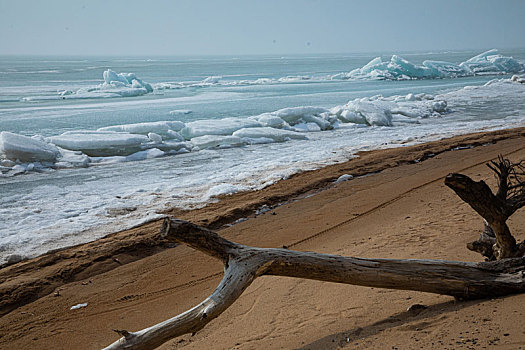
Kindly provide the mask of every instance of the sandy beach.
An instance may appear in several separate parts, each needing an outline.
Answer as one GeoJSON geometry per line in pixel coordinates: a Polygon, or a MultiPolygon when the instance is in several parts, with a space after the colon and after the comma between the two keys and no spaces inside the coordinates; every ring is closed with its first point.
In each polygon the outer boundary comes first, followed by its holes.
{"type": "MultiPolygon", "coordinates": [[[[483,227],[481,218],[442,183],[444,177],[450,172],[460,172],[493,185],[493,175],[484,164],[501,154],[514,161],[525,158],[525,128],[466,135],[418,145],[363,153],[350,161],[295,175],[257,192],[237,193],[201,209],[190,211],[172,210],[166,213],[216,230],[226,238],[245,244],[263,247],[281,247],[285,245],[290,249],[371,258],[418,258],[469,261],[482,261],[480,255],[467,250],[466,243],[477,238],[483,227]],[[343,174],[353,175],[350,180],[333,184],[343,174]]],[[[222,263],[184,246],[176,246],[160,238],[160,221],[154,221],[132,229],[112,234],[100,240],[54,252],[0,269],[0,349],[99,349],[119,338],[111,329],[138,330],[162,321],[192,307],[210,294],[221,279],[222,263]],[[87,302],[87,307],[71,310],[72,306],[87,302]]],[[[230,309],[193,336],[187,335],[163,344],[162,349],[390,349],[450,349],[472,348],[525,349],[525,331],[523,327],[525,295],[517,295],[487,300],[457,302],[451,297],[408,291],[399,291],[276,277],[263,277],[256,280],[230,309]],[[424,310],[406,311],[413,303],[426,305],[424,310]]],[[[522,208],[509,219],[510,229],[521,242],[525,238],[525,212],[522,208]]]]}

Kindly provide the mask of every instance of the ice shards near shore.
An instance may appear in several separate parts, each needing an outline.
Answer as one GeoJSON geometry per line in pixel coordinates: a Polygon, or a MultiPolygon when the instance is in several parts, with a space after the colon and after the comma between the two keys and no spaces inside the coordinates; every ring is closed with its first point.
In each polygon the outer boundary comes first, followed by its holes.
{"type": "Polygon", "coordinates": [[[264,113],[260,115],[251,117],[253,119],[258,121],[262,126],[283,129],[289,129],[297,131],[305,131],[303,132],[313,131],[328,130],[333,129],[333,123],[335,119],[329,117],[330,113],[328,109],[322,107],[306,106],[302,106],[298,107],[285,108],[269,113],[264,113]]]}
{"type": "Polygon", "coordinates": [[[47,138],[48,141],[62,148],[75,151],[80,151],[89,156],[112,156],[117,155],[126,156],[142,150],[141,145],[150,141],[147,136],[120,132],[106,131],[71,131],[60,135],[47,138]]]}
{"type": "Polygon", "coordinates": [[[223,119],[199,120],[187,123],[186,123],[185,127],[180,130],[180,134],[186,139],[189,140],[198,137],[208,135],[221,135],[223,136],[230,135],[237,130],[244,128],[257,127],[261,127],[260,123],[254,120],[246,118],[225,118],[223,119]]]}
{"type": "Polygon", "coordinates": [[[323,107],[305,106],[286,108],[253,116],[200,120],[185,123],[178,121],[162,121],[108,126],[95,130],[68,131],[60,135],[44,138],[37,135],[29,137],[4,131],[0,133],[0,176],[11,176],[33,171],[78,167],[134,161],[208,149],[218,149],[301,140],[316,140],[323,135],[307,137],[313,131],[330,133],[332,129],[341,129],[337,133],[345,133],[344,125],[357,125],[365,131],[367,127],[401,127],[411,124],[429,124],[422,119],[441,117],[460,106],[465,96],[477,99],[481,96],[497,97],[508,91],[522,93],[524,79],[523,75],[516,75],[509,79],[494,79],[481,86],[472,86],[439,95],[431,95],[424,93],[384,97],[380,95],[355,99],[345,104],[328,109],[323,107]]]}
{"type": "Polygon", "coordinates": [[[184,123],[179,121],[161,121],[157,122],[148,122],[132,124],[128,124],[111,126],[107,127],[99,128],[98,131],[128,132],[128,133],[148,135],[150,133],[154,133],[162,136],[169,139],[174,138],[179,138],[173,133],[179,131],[186,126],[184,123]]]}
{"type": "MultiPolygon", "coordinates": [[[[447,102],[422,93],[403,96],[384,97],[378,96],[351,100],[347,104],[329,109],[312,106],[291,107],[250,117],[200,120],[185,123],[178,121],[162,121],[108,126],[93,130],[68,131],[60,135],[44,138],[36,136],[32,138],[7,132],[0,133],[0,170],[3,174],[14,175],[37,169],[28,165],[34,162],[48,162],[45,167],[56,168],[85,167],[95,164],[106,164],[139,160],[192,151],[237,147],[249,145],[308,139],[307,133],[325,131],[336,129],[342,124],[359,124],[370,126],[393,126],[396,122],[405,123],[418,123],[418,119],[441,115],[447,112],[447,102]]],[[[118,79],[125,79],[125,76],[117,75],[118,79]]]]}
{"type": "Polygon", "coordinates": [[[199,136],[191,139],[191,143],[198,149],[218,148],[235,147],[240,146],[244,144],[241,138],[236,136],[207,135],[199,136]]]}
{"type": "Polygon", "coordinates": [[[331,78],[338,79],[378,79],[397,80],[420,79],[451,78],[467,76],[493,74],[508,74],[519,73],[525,71],[525,66],[514,58],[500,55],[496,49],[492,49],[473,57],[466,61],[459,64],[455,64],[450,62],[425,60],[420,66],[394,54],[389,61],[385,62],[379,57],[373,59],[363,67],[355,69],[348,73],[335,75],[331,78]]]}
{"type": "Polygon", "coordinates": [[[257,127],[255,128],[245,128],[235,131],[232,135],[243,139],[248,143],[258,143],[254,140],[260,139],[264,139],[261,141],[272,142],[284,142],[291,139],[304,140],[308,138],[305,134],[292,131],[285,130],[268,127],[257,127]]]}
{"type": "Polygon", "coordinates": [[[11,161],[30,162],[53,162],[56,160],[60,153],[56,146],[37,139],[4,131],[0,133],[0,154],[3,154],[5,158],[11,161]]]}

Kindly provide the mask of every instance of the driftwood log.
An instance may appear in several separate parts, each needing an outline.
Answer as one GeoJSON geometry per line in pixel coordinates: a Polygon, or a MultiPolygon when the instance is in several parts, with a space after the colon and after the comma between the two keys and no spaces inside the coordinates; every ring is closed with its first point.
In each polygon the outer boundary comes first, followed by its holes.
{"type": "Polygon", "coordinates": [[[195,249],[221,260],[224,264],[224,276],[217,288],[210,296],[194,308],[163,322],[137,332],[130,332],[123,330],[115,330],[123,337],[104,349],[152,349],[175,337],[189,333],[195,333],[227,309],[257,277],[266,275],[285,276],[373,287],[420,291],[448,295],[461,299],[469,299],[498,296],[525,292],[525,258],[518,258],[476,263],[432,260],[367,259],[307,252],[302,252],[285,249],[251,247],[232,242],[223,238],[214,232],[185,221],[166,218],[163,225],[163,233],[170,240],[189,245],[195,249]]]}

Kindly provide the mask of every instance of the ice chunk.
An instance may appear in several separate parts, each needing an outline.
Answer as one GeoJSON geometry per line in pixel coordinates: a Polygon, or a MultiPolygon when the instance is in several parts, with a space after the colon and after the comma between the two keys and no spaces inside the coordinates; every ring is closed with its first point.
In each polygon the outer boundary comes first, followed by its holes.
{"type": "Polygon", "coordinates": [[[302,122],[304,123],[295,124],[292,128],[292,130],[300,132],[314,132],[321,131],[321,129],[318,124],[311,122],[306,123],[302,122]]]}
{"type": "Polygon", "coordinates": [[[369,62],[358,71],[362,74],[365,74],[373,72],[372,71],[380,69],[384,69],[387,65],[381,61],[383,60],[379,57],[376,57],[369,62]]]}
{"type": "Polygon", "coordinates": [[[163,157],[166,153],[157,148],[154,148],[146,150],[137,152],[126,157],[126,161],[135,161],[153,158],[163,157]]]}
{"type": "Polygon", "coordinates": [[[270,138],[263,137],[259,138],[253,138],[243,137],[242,140],[245,144],[251,145],[262,144],[274,143],[275,141],[274,139],[270,138]]]}
{"type": "Polygon", "coordinates": [[[414,101],[416,100],[416,96],[415,98],[414,94],[410,93],[406,95],[405,98],[406,101],[414,101]]]}
{"type": "Polygon", "coordinates": [[[58,149],[55,146],[48,143],[25,136],[4,131],[0,133],[0,152],[8,159],[14,161],[18,160],[22,162],[45,161],[54,162],[60,153],[58,149]]]}
{"type": "Polygon", "coordinates": [[[338,184],[349,180],[353,178],[353,175],[347,174],[342,174],[335,182],[334,180],[334,184],[338,184]]]}
{"type": "Polygon", "coordinates": [[[461,67],[475,74],[481,74],[516,73],[522,72],[524,69],[523,65],[512,57],[505,57],[499,54],[497,49],[492,49],[475,56],[460,64],[461,67]]]}
{"type": "Polygon", "coordinates": [[[128,86],[134,89],[144,89],[148,92],[152,92],[153,90],[152,86],[148,83],[147,83],[136,77],[135,73],[121,73],[119,74],[109,69],[103,72],[103,77],[106,84],[111,85],[117,87],[124,86],[128,86]]]}
{"type": "Polygon", "coordinates": [[[202,83],[207,84],[215,84],[219,82],[222,78],[222,76],[210,76],[206,78],[202,81],[202,83]]]}
{"type": "Polygon", "coordinates": [[[346,123],[367,124],[366,118],[362,115],[350,110],[344,109],[340,114],[340,115],[339,119],[344,122],[346,123]]]}
{"type": "Polygon", "coordinates": [[[265,138],[270,139],[276,142],[283,142],[289,139],[297,139],[302,140],[307,139],[306,135],[292,131],[267,127],[258,127],[256,128],[244,128],[237,131],[233,133],[233,136],[252,139],[265,138]]]}
{"type": "Polygon", "coordinates": [[[151,132],[164,136],[169,136],[171,131],[179,131],[186,125],[182,122],[178,121],[159,121],[157,122],[148,122],[131,124],[117,125],[99,128],[98,131],[103,131],[126,132],[136,134],[141,134],[146,135],[151,132]]]}
{"type": "Polygon", "coordinates": [[[307,116],[315,116],[324,113],[329,112],[329,110],[325,108],[320,107],[304,106],[299,107],[283,108],[272,113],[273,115],[278,117],[282,119],[291,125],[301,122],[300,120],[307,116]]]}
{"type": "Polygon", "coordinates": [[[332,115],[338,117],[339,117],[344,110],[344,106],[335,106],[329,110],[330,115],[332,115]]]}
{"type": "Polygon", "coordinates": [[[153,86],[139,78],[133,73],[117,73],[109,69],[103,72],[104,83],[98,85],[81,88],[75,91],[67,90],[58,91],[57,96],[34,96],[21,98],[25,101],[41,100],[64,99],[80,99],[103,98],[128,97],[144,95],[153,92],[153,86]]]}
{"type": "Polygon", "coordinates": [[[172,153],[177,153],[181,151],[191,151],[193,147],[193,145],[189,142],[181,142],[173,140],[168,140],[170,141],[165,141],[162,143],[153,145],[155,146],[155,147],[171,154],[172,153]]]}
{"type": "Polygon", "coordinates": [[[162,141],[162,137],[155,133],[151,132],[146,136],[153,142],[157,143],[161,143],[162,141]]]}
{"type": "Polygon", "coordinates": [[[314,131],[327,130],[333,129],[332,125],[329,120],[327,120],[319,116],[311,115],[306,115],[301,119],[308,124],[316,124],[317,127],[313,127],[313,129],[317,129],[314,131]]]}
{"type": "Polygon", "coordinates": [[[416,78],[429,78],[433,77],[430,69],[424,66],[418,66],[399,56],[393,55],[390,62],[387,67],[390,73],[394,76],[403,80],[405,76],[409,79],[416,78]]]}
{"type": "Polygon", "coordinates": [[[467,61],[457,64],[449,62],[425,60],[422,65],[415,64],[397,55],[393,55],[389,62],[383,62],[380,57],[375,58],[361,68],[358,68],[346,74],[345,78],[389,79],[394,80],[420,79],[441,78],[449,78],[467,76],[482,74],[502,74],[517,73],[525,71],[525,66],[514,58],[500,55],[497,50],[493,49],[473,57],[467,61]]]}
{"type": "Polygon", "coordinates": [[[60,148],[59,148],[61,155],[60,159],[55,165],[60,168],[81,167],[86,167],[89,165],[90,161],[89,157],[85,154],[79,151],[72,151],[60,148]]]}
{"type": "Polygon", "coordinates": [[[243,142],[241,138],[236,136],[230,136],[208,135],[196,137],[191,139],[191,143],[196,147],[200,149],[214,148],[219,147],[237,147],[243,145],[243,142]]]}
{"type": "Polygon", "coordinates": [[[201,120],[186,123],[186,126],[179,133],[187,140],[206,135],[230,135],[235,131],[243,128],[260,127],[262,124],[255,120],[246,118],[227,118],[223,119],[201,120]]]}
{"type": "Polygon", "coordinates": [[[366,120],[366,124],[370,125],[381,126],[392,126],[392,115],[390,109],[387,108],[378,101],[375,102],[363,101],[357,99],[348,103],[348,109],[366,120]]]}
{"type": "Polygon", "coordinates": [[[263,126],[267,127],[278,128],[289,127],[288,123],[287,123],[282,119],[281,118],[270,113],[266,113],[255,117],[256,120],[260,122],[263,126]]]}
{"type": "Polygon", "coordinates": [[[322,107],[302,106],[298,107],[294,107],[281,109],[274,112],[261,114],[252,118],[259,121],[264,126],[268,126],[276,128],[282,128],[289,129],[290,126],[295,126],[297,130],[310,131],[328,130],[333,128],[332,123],[337,120],[334,118],[329,120],[328,118],[331,114],[330,110],[322,107]],[[306,127],[307,123],[315,123],[317,126],[306,127]]]}
{"type": "Polygon", "coordinates": [[[103,78],[106,84],[114,84],[119,82],[125,84],[123,85],[127,85],[131,83],[125,78],[123,74],[118,74],[112,70],[109,69],[103,72],[103,78]]]}
{"type": "Polygon", "coordinates": [[[442,61],[435,61],[427,60],[423,62],[424,66],[430,69],[432,76],[437,78],[446,77],[459,77],[468,75],[468,72],[462,67],[453,63],[442,61]]]}
{"type": "Polygon", "coordinates": [[[73,131],[64,133],[60,135],[47,138],[48,141],[53,143],[58,146],[69,150],[80,151],[90,156],[107,156],[120,155],[122,156],[129,155],[141,150],[141,145],[151,140],[146,136],[121,132],[101,131],[73,131]]]}
{"type": "Polygon", "coordinates": [[[434,111],[441,113],[445,112],[447,108],[447,102],[442,100],[438,101],[436,101],[432,103],[432,107],[434,111]]]}
{"type": "Polygon", "coordinates": [[[88,306],[88,305],[87,301],[86,303],[80,303],[75,305],[70,308],[70,310],[73,310],[83,308],[88,306]]]}
{"type": "Polygon", "coordinates": [[[173,139],[179,141],[183,141],[185,140],[183,136],[179,134],[179,133],[172,130],[168,130],[167,132],[168,138],[173,139]]]}

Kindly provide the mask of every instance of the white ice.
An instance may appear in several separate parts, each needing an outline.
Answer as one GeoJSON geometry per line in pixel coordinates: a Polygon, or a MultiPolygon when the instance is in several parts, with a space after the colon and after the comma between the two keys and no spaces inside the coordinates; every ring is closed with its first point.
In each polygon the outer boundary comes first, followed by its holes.
{"type": "Polygon", "coordinates": [[[245,128],[235,131],[233,135],[241,138],[256,139],[262,138],[265,139],[270,139],[276,142],[283,142],[291,139],[302,140],[307,139],[306,135],[297,132],[279,129],[268,127],[258,127],[254,128],[245,128]]]}
{"type": "Polygon", "coordinates": [[[185,127],[179,132],[183,137],[188,140],[201,136],[208,135],[230,135],[237,130],[244,128],[256,127],[260,127],[261,123],[251,119],[245,118],[225,118],[223,119],[200,120],[186,123],[185,127]]]}
{"type": "Polygon", "coordinates": [[[215,148],[220,147],[237,147],[243,145],[244,143],[240,137],[234,136],[207,135],[199,136],[191,139],[192,144],[199,149],[215,148]]]}
{"type": "Polygon", "coordinates": [[[68,90],[64,90],[58,91],[58,94],[54,96],[34,96],[24,97],[20,100],[26,101],[68,99],[82,99],[103,98],[126,97],[131,97],[144,95],[153,92],[153,86],[139,78],[133,73],[117,73],[110,69],[103,72],[103,83],[93,86],[83,87],[74,91],[68,90]]]}
{"type": "Polygon", "coordinates": [[[59,150],[53,145],[34,138],[29,137],[4,131],[0,133],[0,153],[6,158],[11,161],[30,162],[41,161],[54,162],[60,154],[59,150]]]}
{"type": "Polygon", "coordinates": [[[414,64],[397,55],[393,55],[389,62],[383,62],[380,57],[376,57],[363,67],[355,69],[347,74],[340,74],[332,76],[332,78],[361,79],[365,78],[374,79],[404,80],[413,79],[446,78],[490,74],[508,74],[519,73],[525,71],[525,66],[514,58],[500,55],[496,49],[492,49],[473,57],[466,61],[459,64],[455,64],[450,62],[425,60],[421,65],[414,64]]]}
{"type": "Polygon", "coordinates": [[[58,146],[69,150],[80,151],[90,156],[98,156],[129,155],[140,150],[142,145],[150,141],[147,136],[122,132],[102,131],[73,131],[66,132],[61,135],[46,138],[50,142],[58,146]]]}
{"type": "Polygon", "coordinates": [[[179,121],[159,121],[157,122],[148,122],[131,124],[117,125],[99,128],[98,130],[101,131],[126,132],[136,134],[140,134],[147,135],[150,133],[155,133],[160,135],[166,138],[177,138],[171,131],[177,132],[184,128],[185,124],[179,121]]]}

